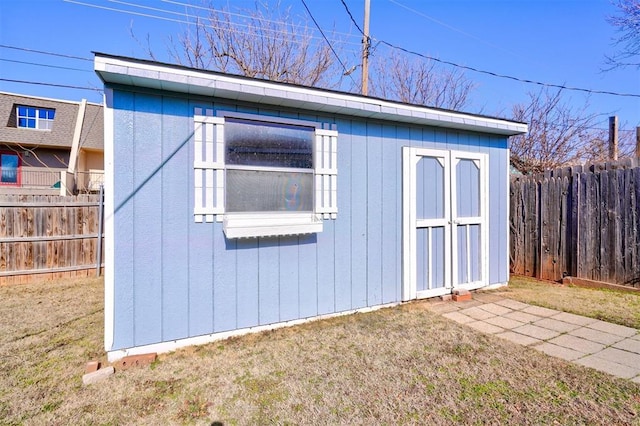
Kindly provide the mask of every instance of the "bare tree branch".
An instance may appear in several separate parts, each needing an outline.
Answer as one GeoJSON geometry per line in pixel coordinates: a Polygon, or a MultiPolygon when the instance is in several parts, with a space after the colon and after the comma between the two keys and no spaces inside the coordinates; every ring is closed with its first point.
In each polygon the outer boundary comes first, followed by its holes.
{"type": "Polygon", "coordinates": [[[620,50],[611,56],[606,56],[606,63],[610,66],[609,70],[621,67],[635,67],[640,69],[640,0],[619,0],[615,3],[620,14],[611,16],[607,19],[610,24],[617,28],[619,35],[615,43],[616,46],[620,47],[620,50]]]}
{"type": "Polygon", "coordinates": [[[175,62],[195,68],[208,69],[258,78],[326,88],[338,87],[343,75],[336,65],[336,59],[328,45],[322,41],[314,40],[313,32],[304,19],[293,20],[289,8],[282,8],[278,2],[271,7],[266,3],[256,3],[254,9],[243,11],[249,17],[242,21],[232,18],[231,14],[216,10],[210,3],[208,16],[199,20],[176,39],[170,38],[170,55],[175,62]]]}
{"type": "Polygon", "coordinates": [[[371,82],[372,93],[383,98],[397,100],[401,102],[457,110],[463,109],[468,103],[470,93],[475,85],[467,79],[463,73],[457,70],[449,71],[444,71],[438,68],[434,62],[419,60],[411,62],[406,57],[393,52],[390,56],[375,60],[374,65],[375,75],[371,82]]]}
{"type": "MultiPolygon", "coordinates": [[[[597,128],[596,122],[601,115],[588,113],[588,102],[576,109],[563,101],[562,90],[554,91],[544,89],[536,93],[529,93],[529,103],[514,105],[511,119],[529,123],[529,134],[511,137],[511,158],[513,166],[523,173],[537,173],[549,169],[588,162],[598,162],[607,160],[609,155],[608,129],[597,128]]],[[[620,157],[629,156],[634,150],[630,131],[619,138],[620,157]]]]}

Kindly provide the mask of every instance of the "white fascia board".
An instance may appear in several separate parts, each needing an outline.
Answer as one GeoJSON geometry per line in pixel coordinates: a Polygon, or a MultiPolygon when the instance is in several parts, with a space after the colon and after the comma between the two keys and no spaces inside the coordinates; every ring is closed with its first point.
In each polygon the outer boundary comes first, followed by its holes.
{"type": "Polygon", "coordinates": [[[285,84],[256,79],[227,75],[200,70],[176,67],[159,63],[144,62],[134,59],[96,55],[95,60],[95,69],[106,83],[127,84],[150,88],[162,88],[162,84],[167,83],[173,88],[183,86],[182,91],[188,93],[255,102],[255,95],[262,93],[261,104],[280,105],[288,98],[287,106],[293,101],[299,101],[298,107],[304,106],[312,110],[371,118],[390,119],[397,121],[510,136],[525,133],[529,130],[526,124],[495,118],[479,116],[460,112],[442,110],[415,105],[411,105],[356,95],[285,84]],[[385,111],[397,111],[392,113],[385,111]]]}
{"type": "Polygon", "coordinates": [[[394,107],[383,105],[381,108],[381,112],[385,114],[393,115],[397,115],[398,113],[398,109],[395,107],[394,107]]]}
{"type": "Polygon", "coordinates": [[[287,99],[292,100],[304,102],[307,99],[305,95],[301,93],[288,91],[286,94],[287,98],[287,99]]]}

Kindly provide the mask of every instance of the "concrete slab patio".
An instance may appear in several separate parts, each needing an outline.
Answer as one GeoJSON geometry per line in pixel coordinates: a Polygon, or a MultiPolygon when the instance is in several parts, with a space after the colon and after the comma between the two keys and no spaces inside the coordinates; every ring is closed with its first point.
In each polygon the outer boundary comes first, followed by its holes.
{"type": "Polygon", "coordinates": [[[489,294],[475,293],[473,300],[467,302],[435,301],[430,304],[432,310],[453,321],[473,328],[481,332],[494,335],[520,345],[528,346],[552,356],[556,357],[619,377],[640,383],[640,330],[551,309],[534,306],[489,294]]]}

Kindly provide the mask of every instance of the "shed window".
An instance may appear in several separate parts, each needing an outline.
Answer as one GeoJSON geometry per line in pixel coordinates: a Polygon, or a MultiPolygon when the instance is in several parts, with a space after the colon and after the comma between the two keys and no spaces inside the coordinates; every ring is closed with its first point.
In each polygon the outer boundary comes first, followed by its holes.
{"type": "Polygon", "coordinates": [[[31,107],[29,106],[17,106],[16,110],[17,114],[17,127],[41,130],[51,130],[53,126],[53,122],[55,114],[55,110],[51,109],[31,107]]]}
{"type": "Polygon", "coordinates": [[[302,211],[313,212],[313,145],[315,137],[315,128],[236,119],[227,119],[225,123],[225,141],[226,187],[225,196],[227,212],[255,212],[302,211]]]}
{"type": "Polygon", "coordinates": [[[315,136],[315,127],[298,126],[229,118],[225,120],[225,133],[226,165],[260,166],[282,168],[294,168],[311,170],[313,166],[313,144],[315,136]]]}
{"type": "Polygon", "coordinates": [[[337,131],[322,129],[320,124],[250,115],[213,116],[211,111],[196,110],[194,133],[195,149],[194,163],[195,175],[195,221],[201,222],[223,221],[225,234],[230,238],[309,233],[322,231],[322,219],[336,218],[337,148],[337,131]]]}

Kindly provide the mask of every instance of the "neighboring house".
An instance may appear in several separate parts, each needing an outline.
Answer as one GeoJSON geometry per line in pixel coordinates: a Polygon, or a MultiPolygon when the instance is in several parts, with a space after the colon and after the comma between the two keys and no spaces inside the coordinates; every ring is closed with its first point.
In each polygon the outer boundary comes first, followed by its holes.
{"type": "Polygon", "coordinates": [[[0,92],[0,193],[35,194],[60,194],[65,195],[79,191],[85,192],[98,190],[103,178],[103,150],[104,122],[102,105],[90,103],[84,100],[77,102],[51,99],[0,92]]]}
{"type": "Polygon", "coordinates": [[[105,84],[105,345],[110,361],[129,354],[169,351],[178,347],[322,317],[393,305],[409,300],[451,293],[456,288],[473,289],[507,284],[509,277],[509,136],[526,133],[527,124],[489,117],[406,104],[346,93],[273,82],[97,53],[94,68],[105,84]]]}

